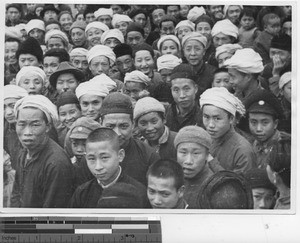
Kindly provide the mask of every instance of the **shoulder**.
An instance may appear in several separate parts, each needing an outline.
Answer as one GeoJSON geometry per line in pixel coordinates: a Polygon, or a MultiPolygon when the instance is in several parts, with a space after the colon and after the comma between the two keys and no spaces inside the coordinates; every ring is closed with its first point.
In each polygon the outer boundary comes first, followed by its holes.
{"type": "Polygon", "coordinates": [[[49,139],[49,140],[45,147],[42,151],[40,156],[38,157],[43,158],[48,162],[57,166],[62,166],[67,164],[71,166],[71,164],[70,160],[64,150],[55,142],[51,139],[49,139]]]}

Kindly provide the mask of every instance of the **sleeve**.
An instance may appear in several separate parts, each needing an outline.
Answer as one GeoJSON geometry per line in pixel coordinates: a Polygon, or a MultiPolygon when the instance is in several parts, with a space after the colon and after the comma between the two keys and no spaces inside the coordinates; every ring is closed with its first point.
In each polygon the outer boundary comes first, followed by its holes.
{"type": "Polygon", "coordinates": [[[68,206],[70,208],[80,208],[82,207],[80,202],[80,198],[81,192],[80,194],[81,190],[79,186],[75,191],[72,197],[71,198],[70,202],[68,206]]]}
{"type": "Polygon", "coordinates": [[[249,170],[256,167],[256,156],[253,150],[251,145],[248,146],[248,144],[244,144],[244,145],[240,147],[237,149],[234,158],[235,156],[234,162],[235,160],[235,165],[233,171],[238,174],[244,174],[249,170]]]}
{"type": "Polygon", "coordinates": [[[268,80],[269,82],[269,87],[272,93],[277,97],[279,97],[280,90],[279,89],[279,82],[280,76],[273,76],[268,80]]]}
{"type": "Polygon", "coordinates": [[[15,178],[12,191],[11,202],[10,200],[11,207],[21,207],[20,199],[20,195],[19,178],[19,173],[17,169],[15,176],[15,178]]]}

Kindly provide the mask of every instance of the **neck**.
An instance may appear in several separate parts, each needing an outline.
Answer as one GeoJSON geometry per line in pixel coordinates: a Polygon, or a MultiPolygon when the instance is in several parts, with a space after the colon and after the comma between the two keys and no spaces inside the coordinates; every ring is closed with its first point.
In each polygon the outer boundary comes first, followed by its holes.
{"type": "Polygon", "coordinates": [[[101,183],[105,186],[106,186],[111,183],[115,180],[116,180],[116,179],[118,176],[120,172],[121,168],[120,165],[117,170],[113,176],[111,177],[109,181],[103,182],[101,180],[101,183]]]}
{"type": "Polygon", "coordinates": [[[41,144],[40,144],[36,147],[32,149],[27,149],[27,158],[30,159],[34,156],[34,154],[38,153],[43,147],[43,146],[46,142],[48,137],[46,135],[45,137],[41,144]]]}
{"type": "Polygon", "coordinates": [[[247,96],[253,91],[258,88],[259,85],[257,80],[255,79],[251,79],[249,82],[249,86],[247,88],[244,92],[244,95],[247,96]]]}
{"type": "Polygon", "coordinates": [[[192,102],[194,103],[190,106],[186,108],[183,108],[179,106],[177,106],[181,116],[185,116],[187,114],[194,108],[195,102],[192,102]]]}
{"type": "Polygon", "coordinates": [[[192,66],[193,69],[195,73],[198,73],[199,72],[203,65],[203,60],[201,60],[199,64],[195,66],[192,66]]]}

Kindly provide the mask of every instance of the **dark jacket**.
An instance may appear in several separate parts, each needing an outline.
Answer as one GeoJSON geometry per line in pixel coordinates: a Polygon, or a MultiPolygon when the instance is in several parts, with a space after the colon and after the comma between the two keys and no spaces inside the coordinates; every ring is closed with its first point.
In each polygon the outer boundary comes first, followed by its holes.
{"type": "Polygon", "coordinates": [[[26,149],[23,150],[18,161],[18,165],[17,167],[11,202],[12,207],[22,207],[45,208],[62,208],[67,207],[70,199],[74,191],[73,182],[73,168],[69,159],[61,147],[56,143],[52,139],[48,138],[45,144],[41,145],[41,150],[29,160],[26,159],[27,153],[26,149]]]}

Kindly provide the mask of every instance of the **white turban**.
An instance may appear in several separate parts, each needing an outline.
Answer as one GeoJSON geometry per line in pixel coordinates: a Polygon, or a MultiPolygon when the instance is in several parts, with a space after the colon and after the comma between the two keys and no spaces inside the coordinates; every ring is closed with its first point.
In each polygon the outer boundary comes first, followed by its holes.
{"type": "Polygon", "coordinates": [[[69,43],[69,41],[67,35],[63,32],[60,30],[55,29],[48,31],[45,36],[45,42],[47,45],[47,41],[48,42],[50,38],[58,38],[63,39],[61,40],[65,43],[66,47],[69,43]]]}
{"type": "Polygon", "coordinates": [[[32,107],[37,108],[44,112],[49,122],[53,122],[55,125],[58,121],[58,115],[57,108],[48,98],[43,95],[29,95],[17,101],[14,110],[16,118],[19,111],[19,110],[28,107],[32,107]]]}
{"type": "Polygon", "coordinates": [[[162,70],[163,69],[167,69],[172,70],[177,66],[182,63],[182,60],[179,58],[171,54],[165,54],[167,55],[163,55],[157,59],[157,63],[158,71],[162,70]]]}
{"type": "Polygon", "coordinates": [[[206,89],[208,90],[204,91],[200,97],[200,101],[199,99],[201,109],[204,105],[212,105],[225,110],[227,111],[234,116],[236,116],[236,112],[237,112],[242,116],[246,113],[245,108],[241,101],[235,96],[229,92],[226,88],[222,87],[213,87],[215,88],[206,89]]]}
{"type": "Polygon", "coordinates": [[[187,17],[187,19],[191,21],[191,22],[195,22],[197,19],[199,17],[204,14],[206,14],[206,12],[204,8],[202,7],[193,7],[193,8],[189,10],[187,17]]]}
{"type": "Polygon", "coordinates": [[[229,53],[233,54],[237,51],[235,50],[243,49],[241,48],[243,47],[238,44],[226,44],[219,46],[216,48],[216,52],[215,57],[217,58],[220,54],[225,53],[229,53]]]}
{"type": "Polygon", "coordinates": [[[291,72],[287,72],[285,73],[280,77],[279,84],[279,89],[281,90],[287,83],[291,81],[291,72]]]}
{"type": "Polygon", "coordinates": [[[98,81],[94,79],[90,80],[79,84],[80,85],[76,88],[75,93],[78,99],[79,100],[82,96],[87,94],[90,95],[94,95],[99,96],[104,98],[105,97],[109,94],[109,91],[106,85],[102,84],[98,81]]]}
{"type": "Polygon", "coordinates": [[[97,75],[89,81],[92,82],[96,82],[101,84],[107,87],[108,91],[110,92],[116,89],[117,87],[117,86],[116,82],[111,79],[111,78],[106,75],[107,74],[101,73],[103,74],[97,75]]]}
{"type": "Polygon", "coordinates": [[[175,30],[175,34],[177,34],[180,27],[189,27],[193,32],[195,29],[195,24],[189,20],[185,20],[181,21],[176,25],[175,30]]]}
{"type": "Polygon", "coordinates": [[[11,98],[20,99],[28,95],[28,91],[23,88],[19,86],[15,85],[5,85],[3,89],[4,99],[11,98]]]}
{"type": "Polygon", "coordinates": [[[229,7],[232,6],[239,6],[241,10],[242,8],[243,10],[243,5],[225,5],[223,9],[224,15],[226,15],[229,7]]]}
{"type": "Polygon", "coordinates": [[[261,56],[251,48],[243,48],[245,49],[237,50],[235,53],[230,59],[228,59],[224,62],[224,66],[228,68],[233,68],[241,72],[246,73],[258,73],[262,72],[264,68],[261,56]]]}
{"type": "Polygon", "coordinates": [[[126,84],[126,82],[130,81],[132,82],[143,83],[147,86],[149,86],[149,85],[151,81],[151,79],[146,75],[142,72],[137,70],[133,71],[129,73],[126,73],[125,76],[124,80],[124,84],[126,84]]]}
{"type": "Polygon", "coordinates": [[[81,56],[82,56],[86,57],[88,52],[88,50],[84,48],[75,48],[69,53],[70,57],[81,56]]]}
{"type": "Polygon", "coordinates": [[[43,83],[44,84],[45,84],[46,76],[45,72],[40,68],[35,66],[25,66],[20,69],[21,70],[17,73],[16,78],[16,85],[20,85],[19,84],[22,78],[25,78],[32,75],[35,75],[41,78],[43,83]]]}
{"type": "Polygon", "coordinates": [[[121,43],[124,43],[124,37],[122,33],[119,29],[110,29],[106,31],[102,34],[101,38],[101,42],[104,46],[104,42],[109,38],[114,38],[118,39],[121,43]]]}
{"type": "Polygon", "coordinates": [[[89,64],[93,58],[97,56],[103,56],[107,57],[110,61],[110,66],[113,66],[116,60],[116,58],[115,54],[112,50],[112,49],[107,46],[101,45],[96,45],[88,51],[87,58],[89,64]]]}
{"type": "Polygon", "coordinates": [[[133,22],[131,18],[127,15],[121,14],[114,14],[112,20],[112,25],[114,29],[116,25],[116,24],[122,22],[133,22]]]}
{"type": "Polygon", "coordinates": [[[225,19],[217,22],[213,27],[211,33],[212,37],[220,33],[222,33],[225,35],[234,36],[232,37],[237,38],[239,33],[238,31],[238,27],[233,24],[229,19],[225,19]]]}
{"type": "Polygon", "coordinates": [[[20,40],[22,39],[22,35],[21,31],[18,27],[14,26],[10,26],[10,27],[5,26],[5,36],[7,37],[14,38],[20,40]]]}
{"type": "Polygon", "coordinates": [[[201,45],[202,43],[205,49],[207,46],[207,38],[203,35],[197,32],[193,32],[191,33],[190,33],[186,35],[182,38],[182,47],[184,47],[187,41],[190,40],[195,40],[201,43],[201,45]]]}
{"type": "Polygon", "coordinates": [[[103,23],[98,21],[95,21],[90,23],[86,26],[85,31],[86,34],[88,30],[92,28],[96,28],[102,30],[104,32],[110,29],[108,27],[107,25],[103,23]]]}
{"type": "Polygon", "coordinates": [[[163,43],[167,40],[171,40],[177,44],[178,45],[178,49],[181,50],[181,45],[179,39],[174,35],[165,35],[163,36],[158,40],[157,45],[159,52],[161,48],[163,43]]]}
{"type": "Polygon", "coordinates": [[[94,12],[94,15],[96,19],[100,16],[108,15],[109,16],[112,18],[113,16],[113,10],[110,8],[99,8],[98,10],[94,12]]]}
{"type": "Polygon", "coordinates": [[[44,21],[37,19],[33,19],[31,20],[26,24],[25,29],[27,33],[28,35],[30,31],[36,28],[41,30],[45,32],[45,26],[44,21]]]}

